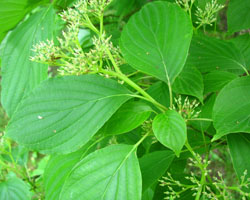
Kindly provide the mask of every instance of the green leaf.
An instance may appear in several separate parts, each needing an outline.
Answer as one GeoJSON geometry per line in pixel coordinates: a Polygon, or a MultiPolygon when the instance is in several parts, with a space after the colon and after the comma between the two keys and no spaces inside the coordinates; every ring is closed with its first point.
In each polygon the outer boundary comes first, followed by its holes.
{"type": "Polygon", "coordinates": [[[147,93],[151,95],[156,101],[167,107],[171,106],[170,105],[170,103],[169,90],[167,84],[161,81],[159,81],[153,84],[148,88],[147,93]]]}
{"type": "Polygon", "coordinates": [[[156,151],[145,155],[141,158],[139,160],[141,171],[142,174],[143,192],[147,190],[150,187],[156,182],[157,182],[160,177],[162,177],[167,170],[171,164],[175,156],[172,151],[166,150],[164,151],[156,151]]]}
{"type": "Polygon", "coordinates": [[[16,26],[20,20],[21,21],[23,19],[27,12],[29,12],[31,8],[30,9],[29,1],[27,0],[1,0],[0,3],[0,25],[1,29],[0,32],[2,33],[6,32],[10,29],[16,26]]]}
{"type": "MultiPolygon", "coordinates": [[[[213,94],[208,97],[207,98],[202,106],[197,108],[196,110],[198,111],[201,110],[200,114],[199,114],[198,118],[206,118],[211,119],[212,117],[212,112],[214,104],[216,98],[216,94],[213,94]]],[[[207,130],[211,124],[211,122],[209,121],[204,121],[200,120],[194,121],[191,120],[190,122],[191,124],[194,128],[199,130],[202,131],[202,132],[207,130]]]]}
{"type": "Polygon", "coordinates": [[[247,77],[243,77],[235,79],[224,87],[218,95],[213,108],[213,116],[214,126],[216,130],[216,134],[213,139],[214,140],[218,139],[227,134],[232,133],[243,132],[250,133],[250,117],[249,113],[250,107],[250,78],[248,75],[247,77]]]}
{"type": "Polygon", "coordinates": [[[134,129],[140,125],[146,120],[147,120],[150,115],[152,111],[151,107],[145,103],[136,101],[129,101],[120,107],[116,113],[112,116],[100,130],[100,132],[105,134],[106,135],[113,135],[125,133],[130,131],[134,129]]]}
{"type": "Polygon", "coordinates": [[[78,0],[57,0],[56,2],[56,6],[57,6],[64,9],[70,6],[72,6],[74,5],[72,4],[78,0]]]}
{"type": "MultiPolygon", "coordinates": [[[[245,179],[250,178],[250,162],[249,158],[250,152],[250,134],[242,133],[238,133],[236,134],[229,134],[227,137],[228,144],[230,152],[230,153],[233,163],[234,168],[239,179],[240,180],[246,170],[248,172],[245,179]]],[[[250,190],[248,187],[248,192],[250,192],[250,190]]]]}
{"type": "Polygon", "coordinates": [[[169,148],[175,152],[178,157],[180,153],[180,152],[184,145],[186,141],[187,135],[186,125],[185,121],[179,113],[178,113],[174,110],[169,110],[164,113],[159,114],[154,118],[152,126],[153,130],[154,133],[159,142],[160,142],[165,146],[169,148]]]}
{"type": "Polygon", "coordinates": [[[120,106],[130,98],[130,92],[124,87],[113,80],[107,79],[103,77],[95,75],[85,75],[83,76],[68,76],[56,78],[52,78],[43,82],[40,86],[33,90],[29,96],[23,100],[15,114],[8,125],[7,130],[7,135],[22,144],[32,149],[49,153],[69,153],[75,151],[80,148],[89,141],[89,140],[104,124],[116,111],[120,106]]]}
{"type": "Polygon", "coordinates": [[[112,145],[99,150],[98,150],[90,154],[75,166],[66,181],[60,196],[60,200],[73,200],[77,199],[82,200],[126,200],[140,200],[142,187],[141,174],[134,146],[128,145],[112,145]]]}
{"type": "Polygon", "coordinates": [[[108,9],[110,10],[108,11],[109,13],[111,9],[111,12],[118,16],[123,16],[130,13],[135,7],[135,1],[137,0],[128,0],[130,1],[124,0],[113,0],[109,6],[108,9]]]}
{"type": "Polygon", "coordinates": [[[22,99],[27,94],[42,81],[47,78],[47,65],[40,64],[29,61],[30,57],[33,53],[31,49],[33,45],[43,40],[52,39],[55,25],[55,16],[56,14],[52,7],[48,8],[45,8],[38,12],[34,14],[23,23],[14,30],[11,33],[8,37],[5,45],[3,49],[2,60],[2,85],[1,102],[7,113],[11,117],[16,109],[18,104],[22,99]]]}
{"type": "Polygon", "coordinates": [[[204,75],[204,94],[206,94],[212,92],[216,92],[220,90],[227,84],[234,79],[238,77],[238,76],[232,73],[224,71],[218,71],[216,70],[204,75]]]}
{"type": "Polygon", "coordinates": [[[167,2],[157,1],[159,2],[148,3],[137,13],[130,18],[122,33],[120,44],[122,53],[125,59],[130,65],[136,69],[153,76],[167,83],[172,83],[182,70],[185,63],[192,35],[192,24],[187,14],[177,5],[167,2]]]}
{"type": "Polygon", "coordinates": [[[31,195],[28,187],[25,182],[24,182],[20,179],[14,176],[15,175],[8,174],[7,180],[2,182],[0,182],[0,199],[3,200],[27,200],[31,199],[31,195]]]}
{"type": "MultiPolygon", "coordinates": [[[[197,0],[199,1],[195,1],[195,4],[200,8],[204,10],[207,3],[211,3],[211,0],[197,0]]],[[[226,2],[226,0],[217,0],[217,3],[220,4],[225,4],[226,2]]]]}
{"type": "Polygon", "coordinates": [[[245,35],[241,35],[230,40],[230,41],[234,43],[235,45],[240,51],[244,57],[245,58],[246,66],[248,66],[248,70],[250,66],[250,35],[248,34],[243,34],[245,35]]]}
{"type": "Polygon", "coordinates": [[[149,188],[143,193],[142,200],[153,200],[154,194],[154,190],[150,188],[149,188]]]}
{"type": "Polygon", "coordinates": [[[44,174],[44,179],[45,189],[46,199],[51,200],[51,199],[56,200],[58,200],[61,191],[67,177],[74,166],[80,161],[83,154],[86,149],[87,148],[83,148],[83,149],[73,153],[65,155],[53,155],[50,159],[46,167],[44,174]]]}
{"type": "Polygon", "coordinates": [[[176,79],[173,85],[173,91],[176,93],[182,94],[189,95],[196,97],[202,102],[203,102],[203,91],[204,87],[203,82],[203,78],[200,72],[194,67],[184,67],[183,71],[182,71],[176,79]]]}
{"type": "Polygon", "coordinates": [[[2,158],[6,160],[8,162],[12,162],[12,160],[13,158],[15,162],[19,165],[26,166],[28,159],[29,155],[29,151],[24,147],[20,145],[14,147],[12,147],[11,152],[12,159],[10,156],[11,155],[6,154],[2,154],[2,158]]]}
{"type": "Polygon", "coordinates": [[[198,35],[193,37],[190,47],[189,54],[186,65],[192,66],[196,66],[202,73],[211,72],[209,71],[217,70],[233,72],[237,74],[242,74],[246,71],[246,67],[244,58],[240,51],[235,47],[233,43],[210,37],[203,35],[198,35]]]}
{"type": "Polygon", "coordinates": [[[250,11],[249,13],[250,7],[250,1],[248,0],[230,0],[229,3],[228,7],[227,14],[228,30],[232,32],[240,31],[241,30],[250,28],[250,11]]]}

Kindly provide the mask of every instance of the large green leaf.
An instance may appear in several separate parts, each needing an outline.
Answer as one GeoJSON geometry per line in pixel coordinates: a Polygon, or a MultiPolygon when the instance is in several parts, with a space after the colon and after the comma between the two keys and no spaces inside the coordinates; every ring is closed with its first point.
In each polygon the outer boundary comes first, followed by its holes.
{"type": "Polygon", "coordinates": [[[43,40],[50,39],[53,37],[53,33],[55,25],[55,16],[56,14],[52,7],[48,8],[45,8],[38,12],[34,14],[26,21],[20,25],[14,30],[10,34],[3,49],[2,60],[2,91],[1,98],[2,104],[6,111],[9,116],[11,117],[16,109],[17,106],[21,99],[35,87],[43,80],[47,78],[47,66],[29,61],[31,55],[33,54],[31,50],[32,46],[33,45],[43,40]]]}
{"type": "Polygon", "coordinates": [[[27,12],[29,12],[31,8],[30,7],[29,2],[30,4],[29,0],[0,0],[0,25],[1,29],[0,32],[4,33],[5,32],[14,27],[19,21],[23,19],[27,12]]]}
{"type": "Polygon", "coordinates": [[[140,101],[129,101],[120,107],[116,113],[112,116],[100,130],[100,132],[104,133],[106,135],[113,135],[125,133],[130,131],[134,129],[143,123],[150,115],[152,111],[152,108],[147,104],[140,101]]]}
{"type": "Polygon", "coordinates": [[[224,71],[220,71],[216,70],[204,75],[204,94],[210,93],[211,92],[215,92],[220,90],[227,84],[234,79],[238,77],[238,76],[232,73],[224,71]]]}
{"type": "Polygon", "coordinates": [[[15,175],[8,174],[7,179],[8,180],[1,182],[0,180],[0,199],[3,200],[27,200],[31,199],[31,193],[30,193],[28,185],[20,179],[14,176],[15,175]]]}
{"type": "Polygon", "coordinates": [[[104,124],[116,111],[124,102],[131,98],[127,89],[113,80],[108,79],[95,75],[85,75],[83,76],[69,76],[49,79],[41,84],[26,98],[22,102],[7,127],[7,135],[22,144],[32,149],[50,153],[70,153],[82,147],[104,124]]]}
{"type": "Polygon", "coordinates": [[[219,94],[215,102],[213,109],[213,116],[214,126],[217,132],[213,139],[214,140],[218,139],[223,136],[230,133],[245,132],[250,133],[250,117],[249,113],[250,109],[250,78],[248,75],[247,77],[243,77],[235,79],[224,87],[219,94]]]}
{"type": "Polygon", "coordinates": [[[203,78],[200,72],[194,67],[184,67],[183,71],[180,74],[176,79],[173,85],[173,89],[175,93],[190,95],[196,97],[202,102],[203,102],[203,91],[204,87],[203,82],[203,78]]]}
{"type": "Polygon", "coordinates": [[[184,145],[186,141],[187,135],[186,124],[184,120],[181,115],[174,110],[169,110],[164,113],[159,114],[154,118],[152,126],[153,130],[154,133],[159,142],[160,142],[167,147],[171,149],[175,152],[177,156],[179,156],[180,152],[184,145]]]}
{"type": "Polygon", "coordinates": [[[234,43],[235,45],[240,51],[244,57],[245,58],[246,66],[248,66],[248,70],[250,67],[250,35],[248,34],[243,34],[245,35],[241,35],[230,40],[230,41],[234,43]]]}
{"type": "Polygon", "coordinates": [[[190,20],[186,13],[177,5],[167,2],[158,1],[151,3],[145,5],[139,12],[132,16],[122,32],[121,41],[121,49],[125,59],[131,66],[141,71],[151,75],[165,82],[173,83],[174,80],[182,70],[185,63],[192,35],[192,25],[190,20]]]}
{"type": "Polygon", "coordinates": [[[175,156],[172,151],[166,150],[164,151],[156,151],[145,155],[141,158],[139,159],[142,176],[143,186],[143,191],[145,191],[157,181],[160,177],[164,175],[164,174],[167,170],[172,162],[175,156]]]}
{"type": "Polygon", "coordinates": [[[46,166],[46,168],[44,174],[45,194],[46,199],[49,200],[53,199],[54,200],[58,200],[61,191],[67,177],[72,169],[88,152],[89,148],[92,143],[91,141],[85,145],[78,151],[65,155],[52,155],[49,161],[46,166]]]}
{"type": "Polygon", "coordinates": [[[210,37],[203,35],[197,35],[193,37],[190,47],[189,55],[186,64],[191,66],[195,66],[203,73],[209,72],[214,70],[229,71],[234,72],[238,74],[243,74],[246,69],[245,61],[243,56],[239,50],[235,47],[233,43],[210,37]]]}
{"type": "Polygon", "coordinates": [[[83,200],[133,200],[141,200],[142,183],[141,178],[141,174],[139,164],[134,147],[130,145],[112,145],[105,148],[96,151],[90,154],[75,166],[66,181],[60,196],[60,200],[76,200],[74,199],[83,200]]]}
{"type": "MultiPolygon", "coordinates": [[[[227,137],[228,144],[230,152],[230,153],[233,163],[234,168],[239,179],[241,179],[241,178],[246,170],[247,170],[247,173],[246,178],[250,178],[250,161],[249,157],[250,153],[250,134],[244,133],[236,133],[234,134],[229,134],[227,137]]],[[[248,187],[248,192],[250,192],[250,190],[248,187]]]]}
{"type": "Polygon", "coordinates": [[[229,3],[228,7],[227,16],[228,27],[229,31],[234,32],[239,31],[243,29],[247,29],[250,28],[250,11],[249,13],[250,7],[250,0],[230,0],[229,3]]]}

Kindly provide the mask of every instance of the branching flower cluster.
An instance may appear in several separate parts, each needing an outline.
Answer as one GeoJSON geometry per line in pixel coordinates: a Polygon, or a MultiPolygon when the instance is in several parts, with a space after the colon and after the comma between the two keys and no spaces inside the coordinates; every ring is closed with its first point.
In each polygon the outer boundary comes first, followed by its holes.
{"type": "Polygon", "coordinates": [[[110,3],[110,1],[104,0],[95,0],[89,1],[81,0],[74,5],[75,9],[70,8],[60,14],[61,18],[68,24],[65,31],[62,32],[62,38],[57,38],[59,44],[57,47],[53,40],[45,42],[42,42],[34,46],[33,50],[36,56],[31,57],[31,60],[53,66],[61,66],[58,70],[60,75],[78,75],[90,73],[99,73],[103,67],[110,68],[109,61],[110,53],[117,64],[119,65],[123,63],[123,61],[120,55],[120,50],[118,47],[114,47],[111,41],[110,42],[111,37],[106,37],[105,33],[102,29],[102,26],[99,31],[93,24],[91,20],[95,19],[99,20],[101,26],[103,24],[102,18],[105,7],[110,3]],[[94,32],[97,35],[92,38],[93,46],[88,52],[83,51],[78,39],[79,29],[81,28],[87,28],[94,32]],[[105,61],[106,66],[104,66],[103,66],[105,61]]]}
{"type": "Polygon", "coordinates": [[[183,104],[181,95],[179,95],[178,98],[174,98],[176,105],[176,107],[174,104],[172,109],[176,110],[177,112],[181,114],[184,119],[190,119],[197,118],[199,115],[201,111],[199,110],[198,112],[196,109],[200,104],[196,99],[192,101],[189,100],[188,95],[185,99],[183,104]]]}
{"type": "Polygon", "coordinates": [[[244,173],[240,180],[240,183],[236,186],[228,186],[225,182],[221,173],[219,171],[217,176],[213,176],[212,178],[208,175],[212,173],[212,172],[208,167],[211,162],[207,159],[203,159],[199,154],[195,154],[195,160],[191,158],[189,164],[188,164],[191,169],[199,168],[201,174],[192,172],[191,171],[190,176],[186,176],[185,178],[190,184],[185,184],[179,181],[174,179],[169,172],[166,177],[162,177],[159,181],[161,186],[167,186],[167,191],[163,193],[167,194],[166,195],[165,199],[179,199],[181,196],[181,194],[189,190],[193,191],[193,196],[198,197],[202,196],[205,198],[215,200],[223,199],[226,200],[233,199],[232,192],[236,193],[240,195],[242,200],[246,200],[250,195],[250,193],[245,192],[244,188],[245,189],[249,188],[250,184],[250,178],[246,179],[247,173],[246,169],[244,173]]]}
{"type": "Polygon", "coordinates": [[[192,6],[195,1],[196,0],[176,0],[175,2],[186,11],[188,11],[192,6]]]}
{"type": "MultiPolygon", "coordinates": [[[[217,3],[217,0],[211,0],[211,2],[207,2],[204,9],[197,7],[195,14],[197,17],[197,21],[194,23],[198,24],[198,27],[196,27],[196,30],[200,28],[201,26],[208,25],[212,26],[213,25],[211,24],[215,22],[217,18],[216,14],[223,8],[226,6],[222,5],[221,5],[217,3]]],[[[195,1],[196,0],[175,0],[176,4],[177,4],[187,12],[192,20],[192,8],[195,1]]]]}
{"type": "Polygon", "coordinates": [[[217,3],[217,0],[213,0],[210,2],[206,3],[205,8],[204,10],[198,7],[195,14],[197,16],[197,20],[199,21],[195,22],[200,25],[198,26],[208,25],[212,26],[212,23],[216,21],[217,17],[216,18],[216,13],[223,8],[224,8],[224,5],[221,5],[217,3]]]}

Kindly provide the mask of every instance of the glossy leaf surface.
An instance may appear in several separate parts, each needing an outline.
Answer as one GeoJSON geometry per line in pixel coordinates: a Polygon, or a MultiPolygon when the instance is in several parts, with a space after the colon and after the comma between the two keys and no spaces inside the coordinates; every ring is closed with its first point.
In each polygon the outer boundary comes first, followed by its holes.
{"type": "MultiPolygon", "coordinates": [[[[231,156],[233,163],[234,168],[239,179],[241,179],[241,178],[246,170],[247,170],[248,174],[247,172],[246,178],[250,178],[250,162],[249,158],[250,152],[250,134],[244,133],[236,133],[234,134],[229,134],[227,137],[228,144],[231,156]]],[[[248,192],[250,192],[250,189],[248,189],[248,192]]]]}
{"type": "Polygon", "coordinates": [[[130,101],[121,106],[118,110],[108,121],[101,129],[100,132],[105,134],[106,135],[113,135],[125,133],[130,131],[134,129],[143,123],[150,115],[152,110],[150,106],[145,103],[142,102],[130,101]]]}
{"type": "Polygon", "coordinates": [[[115,81],[111,80],[95,75],[85,75],[83,76],[68,76],[50,79],[44,82],[38,87],[22,102],[7,128],[7,135],[22,144],[32,149],[50,153],[70,153],[80,148],[89,141],[89,140],[104,124],[116,111],[124,102],[131,98],[127,89],[115,81]]]}
{"type": "Polygon", "coordinates": [[[6,181],[0,182],[0,199],[3,200],[27,200],[31,199],[31,194],[27,185],[27,184],[20,179],[14,176],[11,177],[9,176],[6,181]]]}
{"type": "Polygon", "coordinates": [[[78,151],[70,154],[64,155],[55,155],[51,157],[46,167],[44,174],[45,193],[46,195],[45,196],[47,200],[53,199],[54,200],[58,200],[61,190],[66,179],[72,169],[81,159],[83,153],[82,149],[78,151]]]}
{"type": "Polygon", "coordinates": [[[138,13],[132,16],[122,32],[121,41],[121,49],[126,61],[133,67],[136,69],[151,75],[163,81],[172,83],[178,74],[182,71],[187,55],[192,35],[192,26],[189,18],[185,12],[178,6],[168,2],[160,2],[147,3],[138,13]]]}
{"type": "Polygon", "coordinates": [[[204,87],[203,82],[203,78],[200,72],[194,67],[184,67],[183,71],[180,74],[176,79],[173,85],[173,89],[175,93],[189,95],[196,97],[202,102],[203,102],[203,91],[204,87]]]}
{"type": "Polygon", "coordinates": [[[220,90],[228,83],[234,79],[238,77],[238,76],[232,73],[223,71],[218,71],[216,70],[204,75],[204,94],[210,93],[211,92],[215,92],[220,90]]]}
{"type": "Polygon", "coordinates": [[[1,26],[0,32],[3,33],[7,32],[10,29],[16,26],[16,24],[23,19],[27,12],[28,13],[31,9],[32,5],[35,4],[31,1],[27,0],[1,0],[0,3],[0,28],[1,26]]]}
{"type": "Polygon", "coordinates": [[[234,43],[236,47],[240,50],[243,55],[245,59],[246,65],[247,66],[249,67],[250,65],[250,35],[248,34],[244,34],[230,40],[230,41],[234,43]]]}
{"type": "Polygon", "coordinates": [[[98,150],[90,154],[79,163],[74,168],[67,179],[62,191],[60,198],[60,200],[73,200],[77,199],[82,200],[111,200],[132,200],[141,200],[141,189],[142,185],[141,180],[141,175],[138,161],[136,155],[135,151],[132,146],[128,145],[112,145],[99,150],[98,150]]]}
{"type": "Polygon", "coordinates": [[[165,150],[167,151],[156,151],[145,155],[141,158],[139,159],[142,176],[143,186],[143,192],[147,190],[153,184],[162,176],[163,176],[171,164],[175,156],[172,151],[171,151],[165,150]]]}
{"type": "Polygon", "coordinates": [[[175,152],[178,157],[180,153],[180,152],[186,141],[187,136],[186,129],[186,124],[184,120],[181,115],[174,110],[169,110],[164,113],[160,114],[159,114],[154,118],[152,126],[153,130],[154,133],[158,141],[162,143],[165,146],[171,149],[175,152]]]}
{"type": "Polygon", "coordinates": [[[214,140],[218,139],[223,136],[230,133],[245,132],[250,133],[250,117],[249,113],[250,107],[250,76],[238,78],[232,81],[223,88],[218,95],[213,108],[213,116],[214,126],[217,132],[213,139],[214,140]]]}
{"type": "Polygon", "coordinates": [[[250,28],[250,11],[249,13],[250,7],[250,1],[248,0],[230,0],[228,7],[227,15],[228,27],[229,31],[235,32],[243,29],[247,29],[250,28]]]}
{"type": "Polygon", "coordinates": [[[33,53],[31,50],[33,45],[41,41],[48,39],[52,39],[54,33],[55,21],[55,12],[52,7],[48,8],[44,8],[40,11],[34,14],[30,17],[23,23],[14,30],[9,36],[3,49],[2,60],[2,85],[1,98],[2,104],[5,109],[7,113],[10,117],[12,116],[22,98],[26,95],[35,87],[42,81],[47,78],[47,65],[40,64],[29,61],[30,57],[33,53]]]}
{"type": "Polygon", "coordinates": [[[215,70],[228,71],[233,72],[237,74],[244,74],[246,67],[244,58],[240,51],[235,47],[233,43],[210,37],[203,35],[198,35],[193,37],[190,47],[189,55],[187,61],[187,65],[195,66],[203,73],[209,72],[215,70]]]}

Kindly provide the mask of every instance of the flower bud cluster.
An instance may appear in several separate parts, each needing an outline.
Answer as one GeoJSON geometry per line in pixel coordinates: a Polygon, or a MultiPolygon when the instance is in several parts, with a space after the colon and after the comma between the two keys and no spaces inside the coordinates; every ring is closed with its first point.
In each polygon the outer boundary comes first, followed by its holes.
{"type": "Polygon", "coordinates": [[[204,10],[198,7],[195,14],[197,17],[197,22],[195,23],[202,25],[207,25],[205,24],[212,26],[212,23],[216,21],[216,13],[223,8],[224,8],[224,5],[221,5],[217,3],[217,0],[213,0],[210,2],[206,3],[205,8],[204,10]]]}
{"type": "Polygon", "coordinates": [[[173,105],[174,106],[170,109],[173,109],[177,111],[177,112],[181,114],[184,119],[188,119],[197,118],[199,115],[201,111],[196,111],[196,109],[199,105],[200,104],[196,99],[192,101],[189,100],[188,95],[185,99],[183,103],[181,95],[179,95],[178,98],[174,98],[176,105],[177,106],[173,105]]]}
{"type": "MultiPolygon", "coordinates": [[[[208,199],[216,200],[223,199],[229,199],[227,200],[234,199],[231,193],[237,194],[243,200],[245,200],[250,197],[250,193],[244,191],[249,188],[250,184],[250,178],[246,178],[247,176],[247,171],[246,169],[241,177],[239,184],[235,186],[231,186],[227,185],[223,177],[222,173],[218,172],[216,176],[211,177],[211,181],[209,183],[206,178],[204,186],[200,183],[202,179],[198,178],[201,174],[191,171],[189,176],[187,176],[184,178],[191,183],[189,184],[183,183],[179,181],[174,179],[170,173],[167,173],[167,176],[158,181],[160,182],[160,186],[167,186],[167,191],[163,193],[167,195],[164,199],[180,199],[180,195],[184,192],[188,190],[193,191],[193,196],[196,196],[199,189],[202,187],[202,192],[203,198],[208,199]]],[[[192,167],[199,168],[204,173],[205,177],[206,177],[213,172],[207,168],[211,162],[203,158],[199,155],[195,153],[195,159],[189,159],[188,167],[192,167]]]]}
{"type": "Polygon", "coordinates": [[[60,45],[56,46],[53,41],[42,42],[34,46],[33,50],[36,56],[31,57],[31,60],[34,61],[60,67],[58,71],[60,75],[79,75],[89,73],[99,73],[104,63],[108,66],[104,66],[107,70],[109,67],[110,69],[108,59],[109,61],[110,55],[118,65],[122,64],[124,62],[121,57],[120,50],[119,48],[113,46],[112,42],[110,41],[111,37],[106,37],[104,32],[100,33],[93,24],[90,19],[89,16],[92,12],[101,14],[102,10],[111,2],[106,0],[85,0],[81,0],[75,5],[75,9],[70,8],[62,13],[60,15],[62,19],[68,23],[66,30],[62,32],[62,38],[57,38],[59,44],[60,45]],[[92,39],[93,43],[93,47],[87,52],[83,51],[78,39],[79,29],[83,26],[88,27],[93,31],[97,33],[98,37],[94,36],[92,39]]]}
{"type": "Polygon", "coordinates": [[[186,11],[188,11],[195,1],[196,0],[175,0],[176,3],[186,11]]]}

